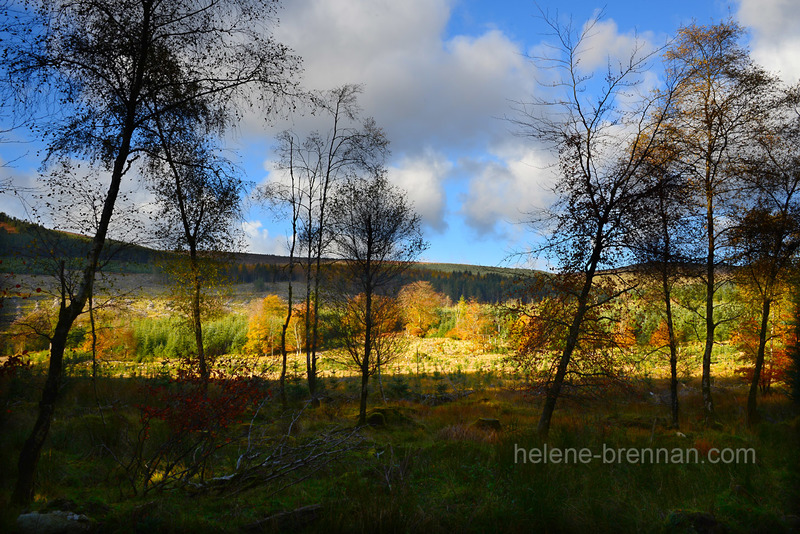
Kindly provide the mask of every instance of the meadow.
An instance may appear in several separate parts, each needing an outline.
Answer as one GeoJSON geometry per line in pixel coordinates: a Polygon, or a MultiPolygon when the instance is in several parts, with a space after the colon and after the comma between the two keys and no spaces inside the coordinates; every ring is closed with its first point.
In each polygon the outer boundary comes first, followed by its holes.
{"type": "MultiPolygon", "coordinates": [[[[625,381],[600,390],[576,390],[560,400],[547,444],[535,437],[543,391],[513,363],[512,338],[491,305],[463,302],[446,304],[424,338],[405,334],[401,352],[372,379],[367,427],[356,428],[360,378],[333,343],[320,353],[321,401],[317,407],[308,403],[304,353],[292,351],[288,366],[286,407],[278,400],[277,353],[247,354],[248,330],[260,302],[242,290],[229,294],[221,312],[205,324],[206,345],[215,358],[216,376],[202,395],[198,395],[186,355],[192,340],[163,298],[130,298],[116,308],[98,312],[97,360],[93,363],[86,321],[78,323],[69,349],[59,405],[38,470],[35,510],[66,510],[85,515],[96,532],[281,532],[285,531],[380,532],[713,532],[792,532],[798,530],[798,414],[779,379],[759,402],[765,420],[755,429],[745,428],[743,412],[748,388],[741,374],[743,358],[734,327],[722,332],[712,371],[718,425],[704,425],[699,380],[701,344],[690,339],[683,343],[680,370],[681,426],[670,426],[666,359],[643,343],[633,344],[632,372],[625,381]],[[458,326],[469,304],[486,319],[473,336],[458,326]],[[645,450],[684,454],[683,459],[648,461],[645,450]],[[719,453],[743,455],[728,463],[719,453]]],[[[7,500],[13,487],[17,454],[34,421],[48,353],[34,338],[17,338],[5,347],[28,350],[24,364],[1,376],[0,500],[7,500]]],[[[8,507],[1,518],[4,531],[12,529],[17,515],[8,507]]],[[[653,333],[638,332],[643,341],[653,333]]]]}

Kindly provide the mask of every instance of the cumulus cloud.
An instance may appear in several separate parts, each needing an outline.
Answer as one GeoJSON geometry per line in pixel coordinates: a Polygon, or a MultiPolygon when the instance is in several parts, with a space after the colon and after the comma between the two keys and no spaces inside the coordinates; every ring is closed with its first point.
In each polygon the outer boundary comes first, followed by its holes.
{"type": "Polygon", "coordinates": [[[304,60],[304,83],[310,88],[325,89],[347,83],[363,83],[366,88],[361,100],[365,115],[373,117],[386,130],[397,155],[419,154],[425,145],[438,144],[475,149],[491,138],[503,135],[503,125],[492,123],[492,117],[504,115],[510,99],[520,98],[533,89],[533,77],[519,45],[499,31],[489,30],[476,37],[458,36],[448,39],[444,36],[452,2],[444,0],[411,0],[400,2],[389,0],[301,0],[288,4],[275,36],[298,52],[304,60]]]}
{"type": "Polygon", "coordinates": [[[591,72],[607,66],[611,62],[612,67],[620,62],[625,62],[635,55],[641,57],[654,50],[652,42],[653,35],[650,31],[640,35],[635,32],[620,33],[617,23],[612,19],[606,19],[598,22],[588,31],[587,38],[580,48],[581,66],[584,71],[591,72]]]}
{"type": "MultiPolygon", "coordinates": [[[[304,60],[304,85],[317,91],[348,83],[362,83],[365,88],[360,100],[364,116],[372,116],[386,132],[395,156],[389,163],[391,180],[407,190],[427,226],[438,232],[447,232],[449,217],[457,214],[479,236],[509,236],[509,224],[525,219],[525,214],[550,202],[547,185],[552,179],[546,163],[548,156],[509,138],[510,123],[499,119],[509,114],[512,102],[527,101],[539,89],[536,72],[523,45],[492,26],[475,35],[445,36],[452,6],[451,0],[298,0],[285,6],[275,37],[294,49],[304,60]],[[453,198],[454,186],[466,190],[453,198]]],[[[584,68],[606,67],[609,56],[627,60],[637,45],[649,46],[650,34],[623,33],[612,19],[597,23],[582,51],[584,68]]],[[[299,131],[328,128],[323,116],[294,117],[292,125],[299,131]]]]}
{"type": "MultiPolygon", "coordinates": [[[[387,133],[394,156],[389,162],[390,179],[407,190],[426,226],[437,232],[448,231],[448,200],[459,202],[460,197],[448,199],[447,190],[463,173],[455,173],[458,157],[504,142],[508,137],[509,124],[497,118],[508,115],[509,102],[527,99],[536,87],[534,70],[521,45],[497,29],[489,28],[477,35],[445,36],[452,6],[451,0],[300,0],[287,4],[281,15],[275,38],[294,49],[304,60],[304,85],[312,89],[322,90],[348,83],[362,83],[365,89],[359,100],[365,116],[372,116],[387,133]]],[[[484,231],[503,215],[501,198],[506,194],[494,191],[489,214],[477,209],[480,186],[471,183],[466,202],[473,202],[460,211],[472,228],[484,231]]],[[[293,117],[292,126],[300,132],[328,128],[324,116],[293,117]]],[[[519,190],[524,174],[514,167],[515,162],[501,162],[498,168],[511,175],[516,185],[503,189],[519,190]]],[[[490,171],[482,168],[480,174],[485,177],[490,171]]]]}
{"type": "Polygon", "coordinates": [[[481,236],[492,235],[508,238],[510,233],[518,233],[520,225],[531,218],[532,214],[550,204],[552,199],[551,186],[553,178],[549,163],[549,156],[537,149],[520,146],[504,149],[497,159],[480,161],[470,160],[461,162],[462,169],[471,176],[466,193],[462,195],[462,206],[460,212],[467,224],[481,236]]]}
{"type": "Polygon", "coordinates": [[[786,83],[796,83],[800,77],[800,56],[797,52],[800,47],[800,4],[794,0],[740,0],[737,15],[740,22],[751,29],[751,49],[754,60],[769,70],[780,73],[786,83]]]}
{"type": "Polygon", "coordinates": [[[246,221],[242,223],[242,230],[244,233],[248,252],[263,254],[284,255],[288,254],[286,244],[286,238],[272,236],[269,230],[259,221],[246,221]]]}
{"type": "Polygon", "coordinates": [[[424,224],[438,232],[444,232],[448,227],[445,217],[446,200],[443,183],[453,166],[443,154],[427,151],[423,155],[416,157],[406,157],[389,168],[389,173],[391,181],[404,189],[414,204],[415,209],[422,219],[424,224]]]}

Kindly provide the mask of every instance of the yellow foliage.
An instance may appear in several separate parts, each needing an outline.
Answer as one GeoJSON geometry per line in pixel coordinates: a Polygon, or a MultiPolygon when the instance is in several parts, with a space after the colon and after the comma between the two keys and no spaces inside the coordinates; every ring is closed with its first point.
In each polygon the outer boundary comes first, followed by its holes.
{"type": "MultiPolygon", "coordinates": [[[[244,347],[245,352],[249,353],[273,355],[280,351],[281,332],[287,313],[287,303],[277,295],[267,295],[258,305],[249,319],[247,341],[244,347]]],[[[295,325],[298,320],[296,311],[292,317],[286,336],[287,351],[295,351],[299,346],[295,325]]]]}
{"type": "Polygon", "coordinates": [[[487,344],[488,338],[493,326],[492,322],[484,311],[483,307],[477,301],[472,298],[468,303],[462,298],[458,304],[458,312],[455,327],[447,333],[448,337],[465,340],[472,341],[476,349],[483,350],[487,344]]]}
{"type": "Polygon", "coordinates": [[[403,287],[399,294],[398,299],[403,319],[408,333],[417,336],[424,336],[438,320],[437,310],[443,305],[445,298],[442,294],[436,292],[428,281],[417,281],[403,287]]]}

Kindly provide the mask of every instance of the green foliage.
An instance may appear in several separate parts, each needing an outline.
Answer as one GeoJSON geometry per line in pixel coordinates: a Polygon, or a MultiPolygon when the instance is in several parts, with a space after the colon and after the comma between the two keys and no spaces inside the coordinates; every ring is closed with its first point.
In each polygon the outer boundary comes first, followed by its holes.
{"type": "Polygon", "coordinates": [[[452,306],[448,307],[438,308],[437,313],[439,317],[437,329],[431,331],[430,337],[444,338],[448,335],[446,334],[455,328],[458,317],[458,312],[457,307],[452,306]]]}
{"type": "MultiPolygon", "coordinates": [[[[136,342],[136,358],[139,363],[181,358],[188,354],[194,353],[195,341],[191,331],[184,321],[176,318],[151,319],[138,319],[133,322],[134,337],[136,342]]],[[[209,321],[204,326],[204,348],[213,356],[231,353],[241,353],[247,338],[247,317],[243,315],[229,315],[215,321],[209,321]]]]}
{"type": "Polygon", "coordinates": [[[247,340],[248,321],[246,315],[234,315],[232,314],[215,321],[209,322],[204,325],[204,345],[207,352],[210,356],[219,356],[224,354],[241,353],[247,340]]]}

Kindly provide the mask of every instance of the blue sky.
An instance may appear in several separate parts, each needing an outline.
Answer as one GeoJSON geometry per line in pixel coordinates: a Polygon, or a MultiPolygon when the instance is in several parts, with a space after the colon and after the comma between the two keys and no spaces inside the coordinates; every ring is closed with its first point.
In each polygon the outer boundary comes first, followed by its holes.
{"type": "MultiPolygon", "coordinates": [[[[533,141],[513,135],[511,124],[501,118],[512,114],[511,103],[529,98],[538,91],[535,66],[527,59],[548,37],[535,4],[529,1],[478,0],[292,0],[283,6],[275,36],[304,58],[303,84],[310,89],[327,89],[347,83],[362,83],[365,89],[360,101],[364,116],[373,116],[391,140],[390,180],[407,190],[423,220],[425,236],[431,243],[422,260],[500,266],[510,253],[524,250],[535,238],[523,223],[527,213],[552,201],[548,189],[553,179],[548,151],[533,141]]],[[[682,25],[694,20],[703,25],[732,16],[749,29],[753,58],[771,70],[780,72],[787,82],[796,82],[800,76],[800,2],[793,0],[674,1],[662,2],[610,0],[604,4],[584,0],[568,2],[542,2],[538,5],[581,23],[605,5],[605,14],[585,61],[602,68],[609,56],[626,56],[636,35],[652,45],[660,45],[682,25]]],[[[271,179],[273,135],[289,126],[301,132],[326,127],[311,116],[297,116],[264,125],[263,117],[249,115],[228,138],[228,144],[250,181],[259,184],[271,179]]],[[[244,226],[251,252],[284,253],[286,227],[269,212],[254,206],[249,209],[244,226]]],[[[26,144],[0,143],[0,160],[7,163],[20,154],[28,155],[0,171],[0,175],[20,187],[36,183],[35,142],[26,144]]],[[[0,209],[18,216],[24,215],[15,196],[0,195],[0,209]]],[[[133,190],[135,202],[147,203],[146,192],[133,190]]],[[[656,61],[651,81],[658,75],[656,61]]]]}

